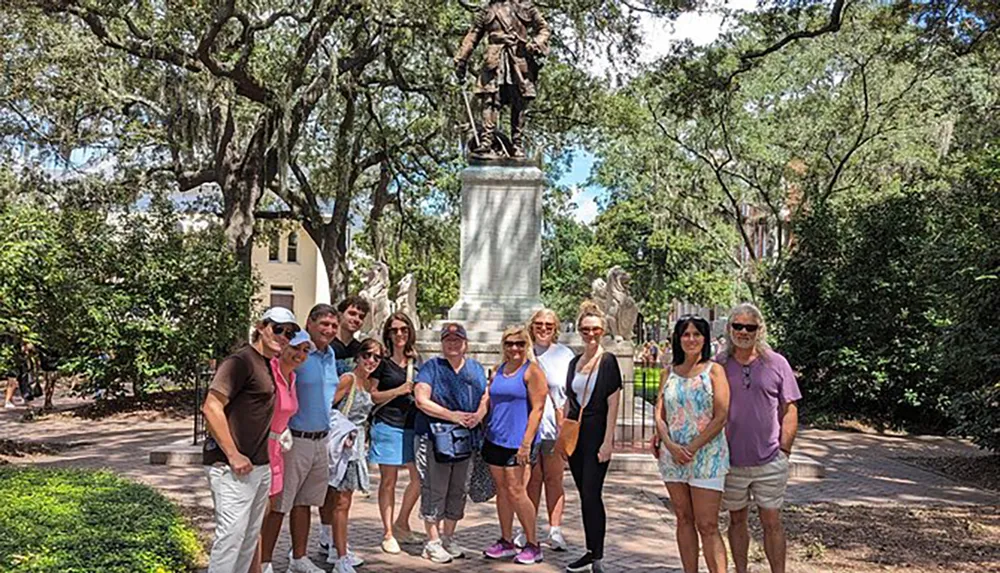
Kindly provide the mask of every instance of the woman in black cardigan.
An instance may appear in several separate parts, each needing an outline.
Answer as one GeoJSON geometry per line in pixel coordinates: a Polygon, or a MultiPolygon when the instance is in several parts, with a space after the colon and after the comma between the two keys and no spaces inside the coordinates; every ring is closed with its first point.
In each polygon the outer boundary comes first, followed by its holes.
{"type": "Polygon", "coordinates": [[[582,400],[583,409],[578,442],[575,450],[569,458],[569,465],[580,496],[587,549],[586,554],[566,567],[566,572],[573,573],[591,571],[596,573],[604,571],[602,566],[606,521],[602,492],[611,457],[613,439],[622,385],[621,373],[615,356],[604,351],[600,344],[606,328],[605,316],[594,303],[588,301],[582,304],[576,325],[584,343],[584,352],[571,361],[567,377],[567,398],[564,414],[565,418],[576,420],[579,415],[582,400]]]}

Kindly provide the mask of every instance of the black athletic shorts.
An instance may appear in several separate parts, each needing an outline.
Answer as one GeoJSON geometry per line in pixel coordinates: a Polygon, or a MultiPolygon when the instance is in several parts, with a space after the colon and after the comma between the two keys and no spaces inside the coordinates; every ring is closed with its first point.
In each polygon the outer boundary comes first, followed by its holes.
{"type": "MultiPolygon", "coordinates": [[[[507,448],[497,445],[485,439],[481,452],[483,459],[488,465],[502,467],[514,467],[518,466],[516,456],[518,449],[507,448]]],[[[532,446],[530,454],[530,463],[533,464],[537,459],[539,447],[537,443],[532,446]]]]}

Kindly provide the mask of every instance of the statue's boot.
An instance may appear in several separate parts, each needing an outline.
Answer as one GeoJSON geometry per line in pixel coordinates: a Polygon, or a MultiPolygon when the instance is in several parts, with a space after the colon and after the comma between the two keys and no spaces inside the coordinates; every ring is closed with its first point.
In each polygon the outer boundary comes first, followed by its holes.
{"type": "Polygon", "coordinates": [[[494,98],[488,98],[483,101],[482,122],[482,131],[479,138],[480,144],[474,152],[476,155],[486,157],[494,155],[493,148],[495,142],[497,121],[500,113],[494,98]]]}
{"type": "Polygon", "coordinates": [[[523,99],[519,98],[511,107],[511,125],[512,157],[519,158],[525,157],[525,152],[523,142],[523,135],[525,126],[527,122],[527,112],[526,114],[527,101],[523,99]]]}

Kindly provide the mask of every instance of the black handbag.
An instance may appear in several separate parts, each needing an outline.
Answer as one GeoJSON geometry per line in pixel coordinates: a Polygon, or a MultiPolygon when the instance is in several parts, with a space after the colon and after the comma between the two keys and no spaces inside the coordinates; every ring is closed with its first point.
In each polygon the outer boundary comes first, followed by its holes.
{"type": "Polygon", "coordinates": [[[473,435],[471,430],[454,423],[438,422],[433,422],[429,424],[431,440],[435,458],[438,463],[451,463],[460,462],[470,458],[473,452],[473,435]]]}

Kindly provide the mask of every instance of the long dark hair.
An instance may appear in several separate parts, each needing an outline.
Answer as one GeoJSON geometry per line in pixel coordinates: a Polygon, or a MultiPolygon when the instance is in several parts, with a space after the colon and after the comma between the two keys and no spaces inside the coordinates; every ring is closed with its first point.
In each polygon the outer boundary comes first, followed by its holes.
{"type": "Polygon", "coordinates": [[[404,322],[408,329],[407,341],[404,350],[404,354],[409,358],[416,358],[417,354],[415,347],[416,335],[414,326],[412,321],[405,313],[399,312],[392,313],[384,324],[382,334],[384,349],[387,357],[391,357],[394,346],[390,331],[392,323],[396,320],[404,322]]]}
{"type": "Polygon", "coordinates": [[[687,329],[688,325],[693,324],[698,331],[703,337],[703,345],[700,358],[697,363],[703,363],[711,358],[711,351],[710,342],[711,330],[708,321],[703,317],[692,315],[685,315],[680,318],[675,325],[672,337],[672,363],[676,366],[684,363],[685,359],[685,354],[681,342],[682,335],[687,329]]]}

